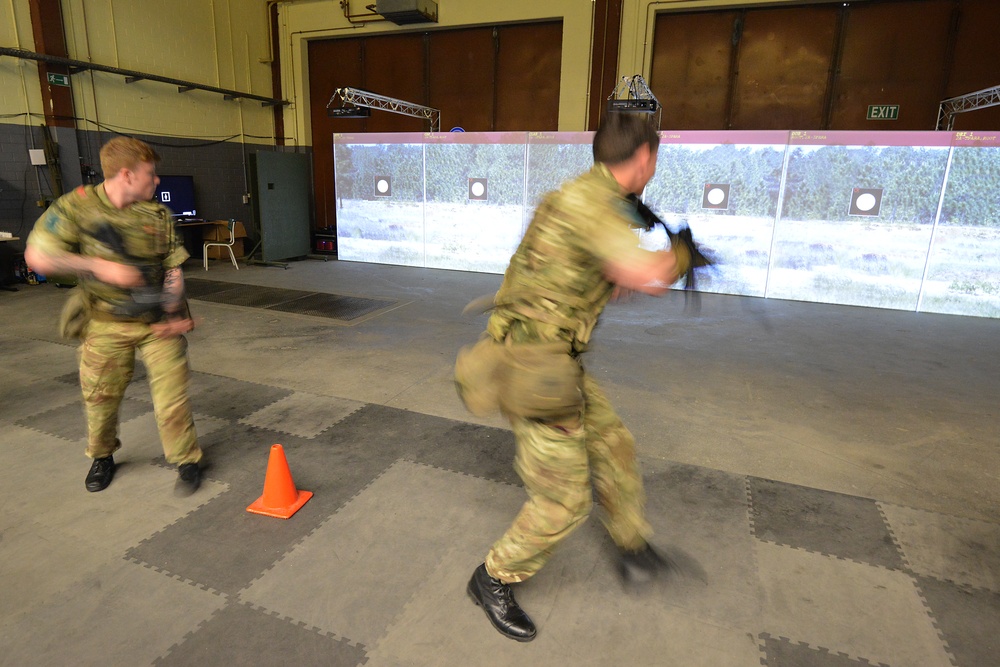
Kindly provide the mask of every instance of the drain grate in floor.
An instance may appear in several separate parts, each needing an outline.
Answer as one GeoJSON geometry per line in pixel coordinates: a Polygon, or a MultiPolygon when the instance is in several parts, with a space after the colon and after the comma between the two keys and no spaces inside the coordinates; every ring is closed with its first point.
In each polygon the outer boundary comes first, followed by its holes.
{"type": "Polygon", "coordinates": [[[259,286],[189,278],[184,281],[190,299],[238,306],[268,309],[297,314],[328,318],[346,322],[350,322],[393,306],[396,302],[392,300],[364,298],[270,287],[259,286]]]}
{"type": "Polygon", "coordinates": [[[189,278],[185,277],[185,289],[189,298],[195,299],[199,299],[207,295],[230,289],[235,285],[224,282],[189,278]]]}
{"type": "Polygon", "coordinates": [[[268,308],[278,304],[298,298],[309,293],[286,289],[237,284],[228,284],[224,290],[211,292],[195,298],[207,301],[247,307],[268,308]]]}

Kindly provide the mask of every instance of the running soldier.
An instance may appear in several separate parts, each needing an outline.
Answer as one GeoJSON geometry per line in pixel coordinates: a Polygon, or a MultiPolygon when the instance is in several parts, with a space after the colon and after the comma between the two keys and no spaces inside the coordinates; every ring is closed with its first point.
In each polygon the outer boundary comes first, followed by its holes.
{"type": "Polygon", "coordinates": [[[593,138],[594,168],[543,199],[508,267],[483,339],[459,353],[455,383],[467,407],[478,415],[498,406],[510,421],[516,440],[515,467],[530,496],[508,530],[493,546],[468,583],[468,593],[501,634],[521,642],[534,639],[537,627],[515,601],[510,584],[527,580],[543,567],[555,546],[579,526],[591,511],[593,488],[604,511],[604,523],[620,552],[619,571],[626,585],[651,579],[667,562],[646,542],[652,531],[644,516],[644,492],[632,437],[593,378],[584,371],[580,362],[602,311],[616,290],[634,290],[659,296],[686,270],[689,258],[685,248],[653,252],[641,249],[635,229],[642,225],[627,195],[641,193],[655,171],[659,138],[652,124],[641,114],[608,113],[593,138]]]}

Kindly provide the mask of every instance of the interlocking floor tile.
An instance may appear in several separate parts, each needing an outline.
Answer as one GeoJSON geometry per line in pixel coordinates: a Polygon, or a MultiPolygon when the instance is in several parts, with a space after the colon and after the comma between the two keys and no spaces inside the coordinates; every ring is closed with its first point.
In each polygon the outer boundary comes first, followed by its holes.
{"type": "Polygon", "coordinates": [[[364,647],[274,616],[267,611],[255,609],[243,604],[230,604],[215,614],[196,631],[178,645],[172,647],[168,654],[153,663],[156,667],[203,665],[322,665],[332,667],[353,667],[366,664],[364,647]]]}
{"type": "Polygon", "coordinates": [[[237,380],[195,372],[192,376],[190,398],[193,411],[215,417],[234,420],[246,417],[266,406],[290,395],[293,391],[255,383],[237,380]]]}
{"type": "MultiPolygon", "coordinates": [[[[86,423],[82,399],[34,415],[18,421],[19,425],[27,427],[71,441],[85,440],[87,436],[86,423]]],[[[119,409],[119,421],[123,422],[148,413],[152,410],[152,404],[124,397],[119,409]]]]}
{"type": "Polygon", "coordinates": [[[369,404],[338,423],[336,427],[316,437],[334,444],[352,445],[361,442],[377,443],[378,450],[392,453],[393,458],[402,457],[430,465],[516,485],[521,483],[513,469],[514,441],[512,433],[508,430],[477,425],[379,405],[369,404]]]}
{"type": "Polygon", "coordinates": [[[987,589],[1000,594],[1000,525],[956,517],[884,503],[880,503],[910,569],[915,573],[957,583],[964,586],[987,589]]]}
{"type": "Polygon", "coordinates": [[[871,667],[872,663],[866,660],[856,660],[842,654],[832,653],[825,649],[816,649],[801,643],[792,642],[785,638],[776,638],[763,633],[762,638],[765,646],[766,662],[766,667],[871,667]]]}
{"type": "Polygon", "coordinates": [[[240,420],[244,424],[285,432],[304,438],[313,438],[329,428],[334,424],[365,405],[355,401],[301,392],[296,392],[268,405],[240,420]]]}
{"type": "Polygon", "coordinates": [[[229,483],[230,489],[128,551],[128,557],[183,576],[218,590],[234,593],[246,586],[362,489],[394,460],[364,440],[334,444],[318,440],[306,440],[236,423],[206,436],[202,441],[206,457],[205,477],[229,483]],[[245,508],[263,494],[271,444],[283,444],[290,471],[297,489],[311,491],[315,494],[291,519],[285,520],[248,513],[245,508]]]}
{"type": "Polygon", "coordinates": [[[173,468],[167,468],[147,462],[128,462],[120,466],[111,485],[97,494],[85,491],[83,480],[88,467],[86,459],[82,457],[78,473],[64,491],[58,492],[67,496],[67,501],[54,506],[38,521],[109,556],[121,556],[132,546],[149,537],[162,527],[173,523],[226,490],[226,484],[205,478],[197,494],[179,498],[174,492],[177,474],[173,468]],[[144,517],[142,522],[134,520],[137,515],[144,517]],[[97,529],[89,521],[97,521],[97,529]]]}
{"type": "Polygon", "coordinates": [[[760,539],[895,569],[902,567],[903,561],[875,501],[870,499],[830,492],[750,476],[751,509],[755,535],[760,539]]]}
{"type": "MultiPolygon", "coordinates": [[[[154,413],[150,411],[119,425],[119,437],[124,446],[116,456],[116,460],[124,461],[127,457],[135,459],[154,459],[163,464],[162,446],[154,413]]],[[[200,442],[215,431],[229,427],[232,422],[196,413],[194,415],[196,433],[200,442]]]]}
{"type": "MultiPolygon", "coordinates": [[[[702,618],[737,627],[754,627],[759,616],[760,601],[751,533],[747,511],[746,482],[744,476],[692,466],[670,463],[665,470],[644,476],[648,520],[655,531],[651,541],[674,561],[681,577],[670,583],[670,590],[684,594],[683,605],[702,618]]],[[[601,511],[595,508],[595,521],[601,511]]]]}
{"type": "MultiPolygon", "coordinates": [[[[2,661],[10,665],[148,665],[226,603],[221,596],[141,566],[118,559],[104,562],[99,568],[73,569],[79,579],[64,587],[44,605],[31,610],[9,623],[0,624],[0,642],[4,647],[2,661]],[[30,642],[23,641],[21,637],[32,637],[30,642]]],[[[68,558],[70,552],[64,552],[60,559],[68,558]]]]}
{"type": "MultiPolygon", "coordinates": [[[[30,513],[7,509],[0,517],[0,535],[2,539],[4,557],[0,561],[0,581],[2,581],[5,599],[18,601],[17,605],[0,605],[0,644],[8,647],[17,643],[10,627],[14,620],[30,613],[75,583],[83,571],[90,572],[108,561],[108,554],[93,550],[90,545],[32,520],[30,513]],[[72,569],[65,566],[65,559],[71,559],[72,569]]],[[[7,656],[2,656],[0,663],[14,665],[18,663],[6,662],[7,656]]],[[[79,491],[83,493],[82,478],[79,491]]]]}
{"type": "Polygon", "coordinates": [[[760,581],[764,603],[761,623],[762,631],[773,637],[784,637],[794,642],[802,642],[814,648],[896,667],[951,667],[951,662],[912,577],[905,573],[766,542],[758,541],[756,547],[760,581]]]}
{"type": "MultiPolygon", "coordinates": [[[[483,556],[466,540],[453,544],[452,552],[444,554],[436,571],[417,582],[411,601],[378,643],[370,649],[371,665],[401,665],[431,667],[441,664],[440,655],[447,655],[449,664],[481,664],[485,655],[490,665],[516,667],[527,665],[576,665],[598,667],[621,664],[657,667],[664,665],[715,667],[722,665],[760,665],[760,652],[752,634],[743,629],[706,620],[686,607],[691,597],[678,591],[671,581],[635,596],[623,591],[603,543],[604,530],[597,522],[588,522],[561,544],[550,562],[538,575],[514,588],[518,600],[538,626],[538,638],[524,645],[502,637],[464,593],[471,567],[483,556]]],[[[502,512],[497,512],[491,521],[503,524],[502,512]]]]}
{"type": "MultiPolygon", "coordinates": [[[[5,513],[29,517],[33,520],[44,521],[52,512],[61,510],[65,504],[87,504],[89,497],[96,496],[84,490],[84,479],[92,462],[84,455],[85,441],[70,442],[52,435],[44,434],[19,426],[4,426],[1,442],[5,450],[5,464],[0,467],[0,515],[5,513]],[[44,483],[39,483],[40,477],[25,471],[44,469],[44,483]]],[[[4,543],[0,534],[0,547],[4,543]]]]}
{"type": "Polygon", "coordinates": [[[1000,633],[996,632],[1000,625],[1000,593],[975,589],[960,588],[946,582],[918,575],[917,582],[951,654],[955,657],[958,665],[972,667],[998,664],[997,658],[1000,654],[1000,633]]]}
{"type": "Polygon", "coordinates": [[[15,422],[24,420],[30,417],[50,410],[55,406],[76,406],[81,411],[81,392],[77,379],[72,386],[54,379],[32,379],[22,383],[6,376],[0,383],[0,420],[15,422]],[[40,402],[39,395],[45,396],[46,400],[40,402]]]}
{"type": "MultiPolygon", "coordinates": [[[[484,556],[490,539],[495,539],[520,506],[521,489],[399,460],[242,594],[241,598],[311,625],[369,645],[377,641],[387,626],[409,600],[419,582],[428,581],[440,560],[456,542],[478,545],[480,553],[465,562],[454,563],[454,567],[469,574],[484,556]],[[492,534],[486,532],[491,508],[505,507],[508,515],[494,524],[492,534]],[[468,529],[479,525],[484,532],[468,529]]],[[[424,613],[434,614],[433,607],[423,607],[424,613]]],[[[449,604],[462,603],[466,600],[459,598],[449,604]]]]}
{"type": "Polygon", "coordinates": [[[3,352],[3,363],[5,367],[29,373],[33,379],[54,379],[65,373],[67,369],[76,368],[76,346],[71,344],[60,344],[20,337],[2,336],[0,340],[0,348],[3,352]]]}
{"type": "Polygon", "coordinates": [[[246,507],[261,495],[261,490],[231,488],[193,511],[182,520],[169,525],[125,552],[127,558],[228,594],[235,594],[281,557],[283,553],[316,527],[331,510],[321,502],[325,496],[313,497],[290,521],[247,513],[246,507]]]}

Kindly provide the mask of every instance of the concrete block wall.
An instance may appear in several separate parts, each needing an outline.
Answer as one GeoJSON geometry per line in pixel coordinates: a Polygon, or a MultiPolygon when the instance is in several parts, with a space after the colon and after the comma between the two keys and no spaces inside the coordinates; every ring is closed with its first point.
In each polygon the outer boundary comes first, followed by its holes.
{"type": "Polygon", "coordinates": [[[22,238],[22,242],[8,242],[3,244],[9,248],[17,250],[23,248],[23,241],[35,220],[42,211],[35,202],[44,195],[49,197],[51,192],[47,184],[47,176],[30,164],[28,151],[34,140],[34,147],[40,148],[42,144],[40,129],[10,124],[0,124],[0,231],[5,231],[22,238]],[[35,175],[41,180],[41,189],[35,175]]]}

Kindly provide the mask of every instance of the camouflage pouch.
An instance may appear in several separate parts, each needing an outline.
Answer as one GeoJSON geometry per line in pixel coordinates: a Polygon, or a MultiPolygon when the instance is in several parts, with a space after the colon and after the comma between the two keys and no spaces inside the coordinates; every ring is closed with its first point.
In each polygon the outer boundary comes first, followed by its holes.
{"type": "Polygon", "coordinates": [[[61,311],[58,325],[60,334],[63,338],[74,339],[80,339],[90,318],[83,291],[79,288],[73,288],[70,293],[61,311]]]}
{"type": "Polygon", "coordinates": [[[468,410],[476,416],[485,417],[497,412],[500,408],[498,396],[500,376],[506,354],[505,346],[485,333],[476,344],[463,347],[459,352],[456,360],[454,380],[458,394],[468,410]]]}
{"type": "Polygon", "coordinates": [[[485,334],[476,344],[462,348],[457,357],[455,369],[455,383],[458,394],[468,410],[476,416],[485,417],[500,411],[506,414],[529,419],[552,420],[578,414],[583,406],[583,369],[570,354],[570,342],[532,343],[502,343],[485,334]]]}
{"type": "Polygon", "coordinates": [[[501,409],[505,413],[528,419],[555,420],[579,414],[583,407],[583,370],[579,363],[571,354],[571,344],[567,342],[548,342],[544,343],[523,343],[502,345],[507,352],[501,372],[499,400],[501,409]]]}

